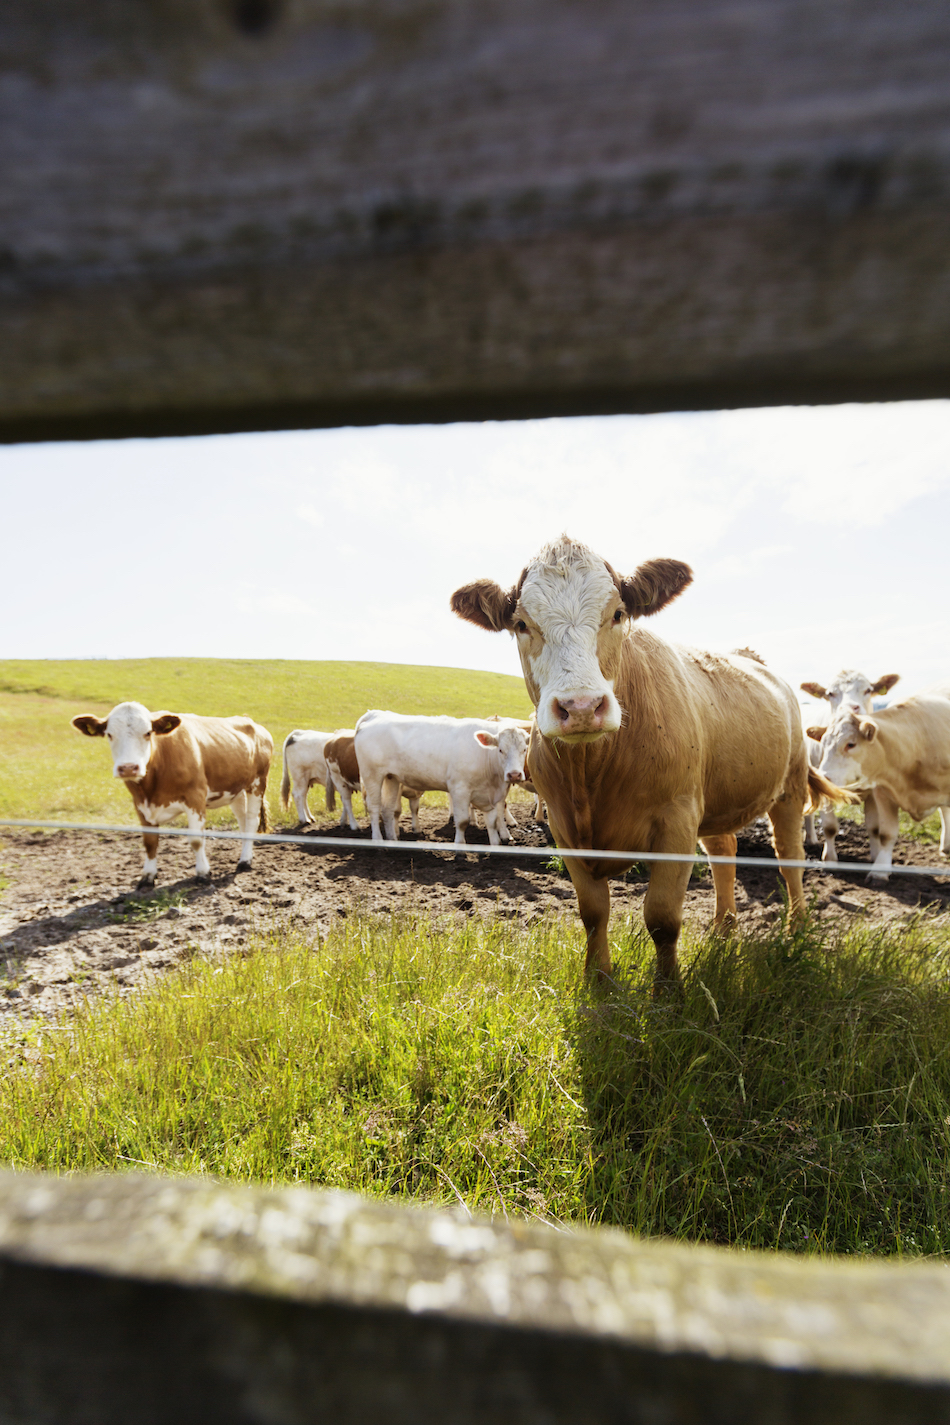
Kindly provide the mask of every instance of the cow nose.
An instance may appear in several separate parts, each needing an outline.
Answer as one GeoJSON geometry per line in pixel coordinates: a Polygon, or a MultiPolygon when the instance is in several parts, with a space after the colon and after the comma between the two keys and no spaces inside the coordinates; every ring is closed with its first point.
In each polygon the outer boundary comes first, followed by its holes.
{"type": "Polygon", "coordinates": [[[510,782],[516,782],[524,780],[524,773],[517,770],[512,770],[507,773],[507,780],[510,782]]]}
{"type": "Polygon", "coordinates": [[[579,730],[595,730],[601,726],[608,711],[609,703],[606,695],[599,696],[595,695],[585,697],[554,699],[554,714],[562,725],[564,731],[579,730]]]}
{"type": "Polygon", "coordinates": [[[116,771],[117,776],[124,779],[137,778],[140,774],[140,770],[137,763],[126,763],[122,764],[117,764],[116,771]]]}

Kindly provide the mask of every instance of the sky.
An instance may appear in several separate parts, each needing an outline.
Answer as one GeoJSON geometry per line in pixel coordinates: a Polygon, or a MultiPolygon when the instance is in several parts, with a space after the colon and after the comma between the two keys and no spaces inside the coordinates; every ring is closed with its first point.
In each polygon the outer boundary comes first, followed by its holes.
{"type": "Polygon", "coordinates": [[[950,400],[425,426],[393,426],[173,439],[27,445],[0,447],[0,508],[5,519],[0,658],[184,656],[370,660],[521,672],[512,638],[467,626],[450,614],[448,596],[461,584],[487,576],[508,588],[537,549],[563,532],[589,544],[622,574],[659,555],[687,561],[695,581],[676,603],[650,620],[654,632],[672,641],[720,650],[749,645],[794,685],[808,679],[827,685],[841,667],[857,667],[873,679],[897,671],[900,694],[950,678],[947,559],[950,528],[950,400]]]}

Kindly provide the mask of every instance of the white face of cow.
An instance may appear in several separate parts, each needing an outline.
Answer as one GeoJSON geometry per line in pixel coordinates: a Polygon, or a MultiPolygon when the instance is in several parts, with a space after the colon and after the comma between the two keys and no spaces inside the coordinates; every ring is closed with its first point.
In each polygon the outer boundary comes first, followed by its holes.
{"type": "Polygon", "coordinates": [[[583,546],[572,546],[570,558],[535,563],[527,570],[515,615],[515,632],[526,682],[536,702],[538,727],[542,735],[570,742],[589,742],[621,726],[622,713],[614,693],[613,672],[629,620],[617,584],[603,561],[583,546]]]}
{"type": "Polygon", "coordinates": [[[497,733],[480,730],[474,734],[476,741],[484,747],[493,747],[497,749],[502,759],[506,781],[513,784],[526,780],[525,763],[530,737],[521,727],[503,727],[497,733]]]}
{"type": "Polygon", "coordinates": [[[690,568],[677,560],[659,559],[642,564],[633,575],[620,578],[591,549],[564,536],[544,549],[525,569],[518,584],[506,592],[491,580],[480,580],[454,591],[450,605],[458,616],[492,631],[508,630],[516,636],[527,688],[536,706],[538,730],[546,737],[570,743],[592,742],[621,727],[622,712],[613,690],[630,618],[653,614],[670,602],[692,581],[690,568]]]}
{"type": "Polygon", "coordinates": [[[169,733],[180,724],[180,718],[173,714],[161,714],[155,717],[140,703],[126,702],[116,706],[104,721],[91,715],[83,715],[73,719],[73,725],[88,736],[104,736],[109,744],[113,759],[114,777],[129,782],[141,780],[145,776],[152,753],[154,736],[169,733]]]}
{"type": "Polygon", "coordinates": [[[835,718],[821,740],[822,753],[819,771],[838,786],[865,789],[873,784],[865,765],[876,738],[877,727],[873,720],[844,711],[835,718]]]}
{"type": "Polygon", "coordinates": [[[886,675],[874,682],[856,670],[842,670],[828,688],[814,683],[801,684],[802,689],[813,696],[829,700],[832,718],[840,714],[858,717],[866,716],[872,712],[874,698],[885,695],[899,680],[899,675],[886,675]]]}

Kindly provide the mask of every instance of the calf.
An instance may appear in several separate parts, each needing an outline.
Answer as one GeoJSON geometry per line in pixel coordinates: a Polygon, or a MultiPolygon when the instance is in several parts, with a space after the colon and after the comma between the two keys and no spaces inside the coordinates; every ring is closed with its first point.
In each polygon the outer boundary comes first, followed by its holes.
{"type": "MultiPolygon", "coordinates": [[[[874,682],[858,671],[843,669],[827,689],[815,682],[801,683],[801,689],[816,698],[829,700],[832,719],[841,711],[857,716],[868,716],[874,711],[874,698],[886,695],[894,686],[901,676],[896,674],[885,675],[874,682]]],[[[820,836],[823,860],[837,861],[835,842],[840,826],[834,807],[826,802],[820,813],[820,836]]],[[[817,769],[821,760],[821,750],[815,745],[824,735],[825,727],[809,727],[806,732],[810,761],[817,769]]],[[[812,845],[817,841],[814,814],[809,814],[805,820],[805,841],[812,845]]],[[[863,795],[866,825],[868,821],[868,803],[871,793],[863,795]]]]}
{"type": "Polygon", "coordinates": [[[941,817],[940,855],[950,855],[950,683],[935,687],[864,717],[842,708],[823,736],[821,774],[864,795],[872,864],[867,880],[887,881],[899,828],[900,809],[919,822],[938,809],[941,817]]]}
{"type": "Polygon", "coordinates": [[[332,787],[324,755],[324,747],[335,734],[320,731],[296,729],[288,735],[283,745],[283,776],[281,786],[281,801],[284,808],[288,808],[291,788],[300,824],[312,824],[314,819],[310,812],[307,801],[309,788],[316,784],[324,785],[327,807],[331,810],[332,787]]]}
{"type": "MultiPolygon", "coordinates": [[[[803,860],[802,815],[805,803],[817,795],[844,795],[808,765],[798,703],[791,688],[757,660],[737,655],[717,655],[667,644],[643,627],[641,620],[668,605],[693,579],[689,567],[679,561],[657,558],[624,577],[587,547],[564,536],[533,558],[510,588],[482,579],[458,589],[450,599],[454,612],[484,629],[515,634],[527,688],[538,712],[529,752],[530,777],[547,805],[550,826],[558,846],[591,852],[590,856],[566,858],[587,935],[587,971],[610,975],[608,878],[628,870],[639,850],[682,854],[684,861],[653,861],[643,914],[657,949],[657,987],[679,978],[677,951],[685,895],[698,837],[711,855],[736,856],[736,831],[764,813],[770,817],[776,851],[782,859],[803,860]],[[597,850],[630,852],[630,862],[597,859],[597,850]]],[[[735,920],[735,865],[713,865],[717,923],[735,920]]],[[[805,913],[801,868],[782,868],[793,918],[805,913]]]]}
{"type": "MultiPolygon", "coordinates": [[[[219,718],[166,712],[150,713],[141,703],[127,702],[117,705],[104,720],[90,714],[73,717],[72,725],[89,737],[105,737],[111,746],[114,776],[126,783],[141,825],[158,827],[184,814],[192,833],[191,844],[196,854],[196,877],[206,879],[211,874],[203,837],[207,810],[230,806],[244,835],[237,870],[251,868],[254,832],[267,830],[265,792],[273,746],[271,733],[245,716],[219,718]]],[[[140,888],[155,885],[159,836],[144,834],[145,857],[140,888]]]]}
{"type": "Polygon", "coordinates": [[[357,722],[355,746],[371,820],[373,839],[381,840],[380,818],[388,839],[397,840],[396,814],[401,788],[408,787],[420,794],[427,790],[448,791],[456,830],[455,843],[462,846],[473,807],[484,813],[491,845],[510,840],[504,817],[504,802],[509,785],[524,782],[528,734],[515,722],[492,723],[486,719],[413,716],[372,709],[357,722]]]}

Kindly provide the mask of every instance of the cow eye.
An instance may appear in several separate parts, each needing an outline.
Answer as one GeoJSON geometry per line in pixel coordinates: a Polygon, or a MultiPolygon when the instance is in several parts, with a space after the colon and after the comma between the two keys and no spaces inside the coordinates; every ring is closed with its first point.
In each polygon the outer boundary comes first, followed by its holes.
{"type": "Polygon", "coordinates": [[[849,751],[854,750],[856,744],[854,741],[850,741],[846,744],[845,751],[849,751]]]}
{"type": "Polygon", "coordinates": [[[614,624],[619,624],[622,620],[624,615],[624,611],[622,608],[618,608],[615,612],[613,618],[614,624]]]}
{"type": "Polygon", "coordinates": [[[516,624],[516,630],[519,632],[527,632],[527,626],[524,620],[519,620],[516,624]]]}

